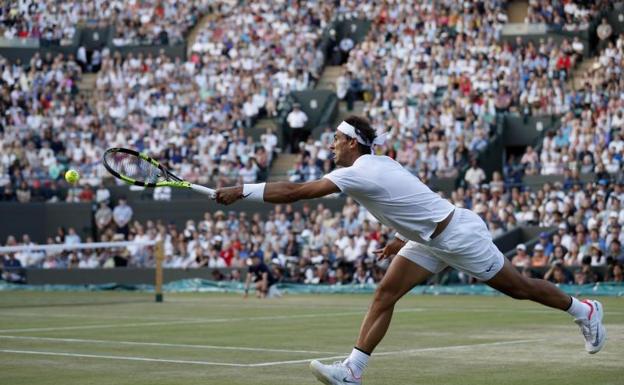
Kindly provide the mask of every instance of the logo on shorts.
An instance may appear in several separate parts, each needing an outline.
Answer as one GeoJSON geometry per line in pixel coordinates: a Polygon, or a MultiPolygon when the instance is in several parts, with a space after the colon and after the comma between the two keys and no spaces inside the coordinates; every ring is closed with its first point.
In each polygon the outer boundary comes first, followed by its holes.
{"type": "Polygon", "coordinates": [[[492,263],[489,267],[485,272],[488,273],[492,270],[495,264],[496,263],[492,263]]]}

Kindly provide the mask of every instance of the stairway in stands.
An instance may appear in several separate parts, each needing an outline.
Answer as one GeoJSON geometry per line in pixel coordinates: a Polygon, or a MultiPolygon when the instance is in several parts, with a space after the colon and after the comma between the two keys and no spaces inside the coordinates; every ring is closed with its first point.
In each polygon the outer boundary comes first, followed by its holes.
{"type": "Polygon", "coordinates": [[[325,66],[322,74],[315,88],[318,90],[329,90],[336,91],[336,80],[341,74],[343,70],[343,66],[325,66]]]}
{"type": "Polygon", "coordinates": [[[568,83],[571,89],[578,90],[584,86],[584,81],[585,75],[591,72],[595,67],[593,66],[598,65],[598,56],[584,59],[572,72],[571,76],[568,83]]]}
{"type": "Polygon", "coordinates": [[[88,99],[92,98],[95,91],[97,75],[96,73],[83,73],[80,80],[77,85],[80,93],[84,95],[88,99]]]}
{"type": "Polygon", "coordinates": [[[509,23],[524,23],[527,15],[529,6],[528,1],[524,0],[516,0],[510,2],[507,7],[507,14],[509,23]]]}

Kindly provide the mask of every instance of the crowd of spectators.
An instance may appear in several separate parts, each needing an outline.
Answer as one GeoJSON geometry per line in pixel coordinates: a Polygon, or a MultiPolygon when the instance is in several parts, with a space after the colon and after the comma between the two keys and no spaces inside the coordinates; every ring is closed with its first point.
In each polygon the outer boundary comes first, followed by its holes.
{"type": "Polygon", "coordinates": [[[133,45],[165,45],[182,43],[189,29],[196,24],[200,16],[217,2],[212,0],[167,0],[163,1],[147,0],[132,0],[57,1],[51,0],[35,1],[12,0],[3,2],[0,8],[0,35],[5,38],[34,38],[61,45],[72,45],[78,28],[83,25],[100,26],[110,26],[114,28],[113,44],[118,46],[133,45]]]}
{"type": "Polygon", "coordinates": [[[595,174],[597,179],[607,182],[620,179],[622,175],[622,163],[624,156],[624,118],[623,111],[624,103],[621,98],[623,79],[621,69],[624,58],[624,35],[620,35],[617,39],[608,41],[605,48],[599,55],[593,66],[582,75],[582,87],[578,90],[567,93],[564,97],[567,111],[561,118],[555,129],[548,131],[539,150],[528,147],[520,159],[514,159],[510,168],[515,169],[521,174],[534,175],[589,174],[595,174]]]}
{"type": "MultiPolygon", "coordinates": [[[[284,1],[280,2],[253,2],[230,7],[223,7],[216,17],[212,18],[201,28],[191,49],[192,55],[190,61],[200,66],[196,81],[204,98],[211,98],[212,102],[227,103],[239,114],[246,128],[250,127],[253,121],[259,114],[274,118],[284,107],[285,97],[294,91],[300,91],[312,88],[320,77],[325,60],[324,54],[319,46],[322,32],[333,15],[334,3],[311,1],[305,2],[284,1]]],[[[293,128],[294,150],[299,143],[299,130],[305,125],[307,117],[292,113],[289,122],[293,128]]]]}
{"type": "Polygon", "coordinates": [[[96,15],[108,21],[114,28],[113,44],[117,46],[136,45],[170,45],[183,43],[188,31],[197,24],[199,18],[213,6],[218,6],[218,2],[214,0],[174,0],[158,1],[119,0],[111,2],[103,2],[105,11],[97,10],[96,15]]]}
{"type": "Polygon", "coordinates": [[[548,24],[550,28],[558,30],[571,31],[583,31],[588,29],[591,24],[593,18],[601,12],[618,2],[607,0],[529,0],[529,5],[525,22],[530,24],[537,23],[541,23],[548,24]]]}
{"type": "Polygon", "coordinates": [[[564,113],[568,108],[563,96],[567,95],[566,83],[571,71],[583,56],[584,45],[578,38],[566,39],[558,45],[553,38],[546,38],[536,43],[519,39],[512,43],[499,41],[502,26],[507,22],[503,1],[487,1],[478,3],[452,2],[426,3],[410,6],[401,2],[362,10],[374,22],[365,40],[351,49],[344,73],[336,81],[337,94],[350,105],[358,98],[365,101],[364,110],[379,132],[388,131],[390,139],[385,147],[378,148],[378,152],[396,156],[398,162],[415,169],[421,169],[421,177],[454,177],[480,151],[486,147],[495,130],[497,116],[511,111],[524,115],[548,115],[564,113]]]}
{"type": "Polygon", "coordinates": [[[167,161],[170,168],[182,178],[204,184],[226,184],[238,180],[239,173],[247,175],[251,171],[242,171],[249,165],[260,181],[265,179],[277,145],[277,136],[270,128],[257,142],[245,132],[251,125],[251,121],[258,113],[264,113],[267,100],[262,95],[242,92],[243,83],[234,80],[227,73],[227,67],[221,74],[211,61],[182,62],[178,59],[173,60],[162,54],[155,57],[140,54],[123,57],[117,54],[104,59],[96,81],[95,111],[97,125],[104,125],[106,145],[130,146],[146,151],[161,160],[167,161]],[[254,104],[253,115],[246,104],[254,104]]]}
{"type": "MultiPolygon", "coordinates": [[[[244,269],[251,255],[261,255],[281,281],[303,283],[369,283],[378,282],[387,266],[387,262],[376,263],[373,252],[393,236],[393,232],[381,225],[362,208],[349,199],[340,211],[333,211],[321,204],[315,205],[305,204],[301,210],[296,210],[290,205],[278,205],[266,215],[229,211],[206,212],[200,221],[189,220],[182,226],[160,221],[139,222],[133,219],[133,210],[123,198],[112,209],[104,200],[95,213],[96,233],[82,240],[74,228],[59,229],[57,234],[47,239],[47,244],[69,244],[95,241],[164,241],[165,267],[178,268],[225,268],[244,269]]],[[[154,266],[154,254],[152,248],[132,246],[121,249],[114,249],[8,253],[2,258],[13,261],[17,258],[20,267],[71,268],[118,267],[124,266],[143,267],[154,266]]],[[[11,235],[4,246],[26,245],[32,244],[28,235],[23,235],[20,242],[11,235]]]]}
{"type": "MultiPolygon", "coordinates": [[[[497,83],[497,71],[511,70],[508,61],[514,58],[512,52],[506,52],[496,43],[506,18],[503,8],[504,1],[488,1],[479,3],[449,2],[421,3],[412,6],[401,2],[385,6],[374,6],[365,10],[367,17],[374,21],[366,38],[350,51],[344,74],[337,79],[338,94],[349,102],[356,97],[365,101],[364,110],[378,131],[382,132],[392,128],[386,146],[378,148],[379,153],[395,154],[398,161],[406,166],[423,169],[423,175],[452,176],[457,169],[454,157],[456,149],[461,153],[470,146],[469,151],[480,149],[483,143],[487,144],[493,125],[496,111],[494,90],[497,83]],[[493,58],[497,52],[502,61],[488,64],[487,58],[493,58]]],[[[467,157],[458,161],[469,162],[467,157]]]]}
{"type": "MultiPolygon", "coordinates": [[[[383,275],[386,265],[375,261],[373,252],[393,236],[393,231],[379,223],[351,199],[347,198],[341,211],[332,211],[322,204],[314,205],[306,203],[300,211],[289,205],[278,205],[264,217],[257,213],[228,211],[206,212],[200,221],[189,220],[182,227],[162,221],[139,222],[134,220],[132,207],[122,198],[114,206],[103,198],[94,214],[95,233],[83,240],[73,228],[62,230],[47,239],[48,244],[66,244],[96,241],[141,241],[164,240],[165,266],[177,268],[245,268],[247,259],[254,254],[260,255],[283,282],[312,283],[376,283],[383,275]]],[[[481,216],[487,224],[494,238],[520,225],[556,229],[541,233],[538,244],[533,245],[531,255],[524,244],[517,246],[518,256],[513,256],[512,263],[532,276],[545,275],[548,280],[562,266],[568,268],[564,275],[577,283],[619,279],[624,258],[622,227],[624,223],[624,183],[609,184],[572,184],[569,189],[548,183],[536,191],[514,187],[506,190],[501,178],[498,174],[491,183],[457,189],[447,198],[456,206],[471,209],[481,216]],[[584,281],[575,281],[570,269],[584,271],[584,281]],[[606,268],[604,277],[591,272],[593,267],[606,268]]],[[[44,253],[25,252],[3,256],[7,260],[19,260],[19,266],[54,268],[112,267],[126,266],[145,267],[154,266],[153,250],[148,247],[44,253]]],[[[471,282],[470,277],[449,272],[450,282],[471,282]]],[[[18,245],[15,237],[8,237],[7,246],[18,245]]],[[[31,244],[27,234],[18,244],[31,244]]]]}
{"type": "MultiPolygon", "coordinates": [[[[495,237],[520,225],[557,227],[555,234],[544,233],[529,257],[523,244],[514,263],[534,275],[536,267],[549,267],[546,279],[593,282],[587,266],[609,266],[606,280],[621,279],[624,186],[620,177],[624,148],[621,94],[624,35],[615,39],[608,27],[599,28],[602,50],[596,66],[584,75],[582,90],[570,90],[565,82],[586,48],[577,40],[501,43],[498,38],[506,18],[503,0],[492,0],[474,3],[454,1],[418,3],[296,2],[217,3],[215,13],[201,30],[186,63],[161,54],[113,54],[103,51],[94,94],[89,101],[76,89],[82,69],[73,56],[36,55],[27,63],[10,64],[0,57],[0,200],[94,202],[96,231],[89,240],[165,240],[166,267],[244,267],[248,256],[260,253],[281,280],[306,283],[378,282],[385,268],[374,263],[372,251],[392,235],[349,199],[341,213],[307,205],[300,213],[287,206],[277,206],[268,218],[242,213],[207,213],[201,222],[188,221],[183,229],[169,223],[132,221],[132,209],[123,200],[113,207],[104,180],[108,176],[99,163],[104,149],[115,146],[134,147],[162,160],[181,177],[196,183],[220,186],[265,180],[277,146],[277,136],[269,128],[257,143],[247,132],[259,115],[276,116],[288,92],[310,88],[318,78],[325,58],[318,48],[320,33],[336,11],[346,17],[366,17],[374,21],[369,34],[359,45],[348,45],[349,57],[336,85],[338,96],[351,106],[357,97],[365,101],[365,112],[379,132],[389,132],[389,141],[374,152],[391,156],[426,183],[433,178],[454,178],[467,166],[462,185],[447,197],[454,205],[477,211],[495,237]],[[506,184],[498,171],[489,183],[476,158],[494,132],[497,116],[511,111],[526,115],[562,115],[560,128],[547,134],[539,151],[529,147],[518,163],[511,162],[504,171],[508,182],[532,174],[565,174],[564,183],[546,184],[537,189],[506,184]],[[83,185],[65,190],[57,180],[68,167],[80,169],[83,185]],[[581,267],[583,278],[560,272],[559,266],[581,267]],[[580,184],[579,173],[596,173],[596,183],[580,184]]],[[[74,7],[47,2],[17,12],[22,3],[12,2],[0,12],[4,34],[27,37],[51,21],[39,17],[40,7],[57,7],[59,12],[45,12],[85,20],[92,5],[102,6],[102,20],[117,15],[115,44],[158,43],[181,37],[209,1],[161,2],[113,2],[74,7]]],[[[75,267],[153,266],[153,252],[148,248],[135,248],[87,252],[27,253],[5,256],[6,266],[75,267]]],[[[334,134],[330,127],[317,139],[301,137],[294,147],[300,155],[289,176],[291,181],[314,181],[334,168],[327,148],[334,134]]],[[[603,2],[531,2],[528,21],[560,25],[565,29],[582,29],[603,2]]],[[[60,230],[48,243],[70,243],[82,241],[74,229],[60,230]]],[[[171,190],[156,188],[153,199],[170,200],[171,190]]],[[[66,39],[74,23],[65,23],[63,31],[49,32],[66,39]]],[[[19,243],[10,236],[7,246],[19,243]]],[[[292,118],[292,128],[303,120],[292,118]]],[[[30,244],[26,235],[19,244],[30,244]]]]}
{"type": "Polygon", "coordinates": [[[41,57],[37,52],[25,66],[18,62],[12,65],[0,56],[0,195],[25,202],[31,199],[30,189],[39,189],[44,181],[57,180],[62,173],[64,164],[70,161],[80,164],[91,164],[98,156],[97,148],[90,140],[92,133],[79,136],[76,127],[81,126],[88,107],[87,100],[78,94],[77,84],[81,77],[81,70],[71,56],[65,61],[61,55],[55,56],[49,53],[41,57]]]}
{"type": "Polygon", "coordinates": [[[37,53],[27,65],[11,64],[0,58],[1,89],[0,118],[0,200],[39,201],[73,200],[67,191],[57,191],[64,183],[58,181],[66,168],[76,168],[82,175],[81,191],[97,188],[108,175],[100,163],[103,150],[114,146],[139,148],[164,161],[180,176],[191,181],[211,185],[233,184],[241,181],[252,182],[265,180],[278,143],[276,134],[270,128],[256,141],[245,133],[245,126],[240,107],[224,96],[219,97],[203,95],[210,89],[198,86],[199,78],[204,78],[192,63],[178,64],[162,54],[156,57],[129,54],[124,60],[118,54],[104,58],[93,99],[88,99],[78,92],[77,84],[81,76],[80,67],[71,55],[66,61],[60,55],[40,57],[37,53]]]}
{"type": "Polygon", "coordinates": [[[624,223],[624,209],[622,205],[624,198],[624,182],[612,183],[588,183],[584,185],[577,181],[565,184],[557,183],[553,184],[547,183],[540,189],[534,192],[529,189],[512,188],[512,194],[516,208],[515,216],[519,223],[556,229],[553,233],[545,232],[540,234],[539,243],[532,247],[533,254],[529,256],[526,244],[517,245],[517,254],[512,258],[512,263],[519,268],[526,268],[528,274],[534,274],[533,268],[549,268],[550,273],[545,278],[552,278],[552,274],[559,273],[559,267],[580,267],[586,275],[573,276],[565,272],[566,280],[578,283],[591,283],[601,278],[590,272],[593,266],[608,266],[608,274],[614,274],[613,269],[618,270],[621,277],[621,266],[624,261],[624,252],[622,248],[624,237],[622,230],[624,223]]]}
{"type": "Polygon", "coordinates": [[[78,168],[83,186],[97,187],[108,176],[100,163],[102,152],[112,146],[134,147],[164,161],[176,174],[192,182],[219,186],[243,181],[248,183],[265,180],[278,145],[276,133],[269,129],[256,141],[247,131],[259,115],[276,116],[283,100],[291,91],[309,88],[318,77],[324,58],[317,46],[321,31],[331,14],[332,4],[284,2],[243,4],[235,5],[225,2],[218,5],[214,14],[201,31],[188,61],[168,58],[165,54],[122,54],[103,50],[94,92],[89,98],[78,92],[76,85],[80,77],[80,67],[74,57],[35,57],[28,63],[0,61],[3,129],[0,133],[0,146],[3,150],[0,166],[0,196],[6,200],[50,200],[46,189],[55,190],[60,175],[67,168],[78,168]],[[17,189],[30,191],[25,194],[17,194],[17,189]]]}

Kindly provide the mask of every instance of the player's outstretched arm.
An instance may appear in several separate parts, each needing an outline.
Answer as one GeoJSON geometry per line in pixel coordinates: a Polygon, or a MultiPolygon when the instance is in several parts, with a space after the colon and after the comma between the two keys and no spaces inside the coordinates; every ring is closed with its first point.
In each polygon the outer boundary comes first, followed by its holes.
{"type": "Polygon", "coordinates": [[[322,178],[318,180],[304,183],[280,182],[229,187],[216,190],[216,199],[218,203],[228,205],[235,202],[240,199],[248,199],[261,200],[271,203],[289,203],[301,200],[317,198],[336,193],[340,191],[336,185],[327,178],[322,178]]]}

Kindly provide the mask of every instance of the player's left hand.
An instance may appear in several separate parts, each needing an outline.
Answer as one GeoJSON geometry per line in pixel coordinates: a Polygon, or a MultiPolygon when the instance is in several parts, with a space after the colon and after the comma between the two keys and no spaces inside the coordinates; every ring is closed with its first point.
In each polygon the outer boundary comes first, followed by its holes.
{"type": "Polygon", "coordinates": [[[376,254],[378,260],[380,261],[390,257],[397,254],[400,249],[402,248],[405,243],[397,238],[395,238],[384,247],[385,248],[375,250],[373,253],[376,254]]]}
{"type": "Polygon", "coordinates": [[[233,203],[238,200],[242,197],[243,187],[241,186],[234,186],[232,187],[220,188],[216,190],[216,201],[221,204],[228,205],[233,203]]]}

